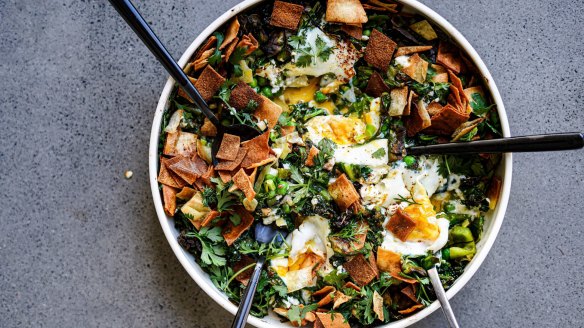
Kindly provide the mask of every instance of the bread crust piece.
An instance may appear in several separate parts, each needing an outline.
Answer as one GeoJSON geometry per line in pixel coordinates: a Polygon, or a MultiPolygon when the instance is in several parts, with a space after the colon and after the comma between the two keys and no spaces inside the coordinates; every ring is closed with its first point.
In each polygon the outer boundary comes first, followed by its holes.
{"type": "MultiPolygon", "coordinates": [[[[343,266],[348,273],[355,282],[360,286],[364,286],[371,282],[378,274],[377,268],[371,265],[372,262],[366,259],[363,254],[358,254],[348,261],[343,264],[343,266]]],[[[372,254],[369,256],[373,256],[372,254]]]]}
{"type": "Polygon", "coordinates": [[[344,211],[348,209],[351,205],[359,201],[360,198],[354,186],[346,176],[344,173],[336,179],[333,183],[329,184],[328,189],[329,192],[341,210],[344,211]]]}
{"type": "Polygon", "coordinates": [[[194,84],[195,88],[198,90],[202,97],[206,102],[210,101],[226,80],[220,75],[208,64],[194,84]]]}
{"type": "Polygon", "coordinates": [[[443,107],[441,111],[434,115],[431,119],[431,126],[423,131],[426,133],[433,134],[446,135],[450,136],[460,125],[468,120],[469,114],[460,112],[454,107],[450,104],[448,104],[443,107]]]}
{"type": "Polygon", "coordinates": [[[228,246],[231,246],[246,230],[250,228],[254,221],[253,215],[248,212],[245,208],[241,206],[237,206],[235,209],[235,213],[239,215],[241,219],[240,223],[236,226],[229,220],[222,232],[222,234],[228,246]]]}
{"type": "Polygon", "coordinates": [[[366,23],[368,19],[365,10],[359,0],[328,0],[325,18],[326,22],[336,23],[355,24],[366,23]]]}
{"type": "Polygon", "coordinates": [[[162,189],[164,208],[165,213],[169,216],[174,216],[176,209],[176,197],[178,190],[178,189],[166,185],[162,185],[162,189]]]}
{"type": "Polygon", "coordinates": [[[253,115],[261,121],[266,120],[269,129],[273,128],[278,122],[278,120],[283,110],[279,105],[273,102],[268,98],[260,94],[262,100],[259,104],[258,108],[254,111],[253,115]]]}
{"type": "MultiPolygon", "coordinates": [[[[385,92],[390,92],[391,90],[384,81],[383,78],[378,72],[374,71],[370,77],[367,85],[365,91],[368,94],[374,97],[379,97],[385,92]]],[[[407,86],[406,89],[407,91],[407,86]]]]}
{"type": "Polygon", "coordinates": [[[314,323],[314,328],[350,328],[350,326],[341,313],[316,312],[316,320],[314,323]]]}
{"type": "Polygon", "coordinates": [[[386,225],[386,229],[402,241],[406,241],[410,233],[415,229],[416,225],[415,221],[411,219],[409,215],[400,209],[398,209],[395,214],[391,217],[389,221],[386,225]]]}
{"type": "Polygon", "coordinates": [[[285,28],[291,30],[297,30],[304,8],[303,6],[286,2],[280,1],[275,1],[270,21],[270,25],[285,28]]]}
{"type": "Polygon", "coordinates": [[[239,110],[245,110],[252,99],[259,106],[263,100],[260,95],[255,92],[252,88],[243,81],[239,81],[232,91],[230,96],[229,103],[231,106],[239,110]]]}
{"type": "Polygon", "coordinates": [[[413,105],[411,109],[411,112],[405,123],[406,126],[407,136],[411,137],[423,130],[431,126],[431,119],[422,100],[418,100],[417,103],[413,98],[413,105]]]}
{"type": "Polygon", "coordinates": [[[398,44],[396,43],[388,37],[376,29],[373,29],[369,38],[365,52],[364,58],[366,62],[378,69],[384,72],[388,70],[390,64],[393,57],[393,54],[398,44]]]}
{"type": "Polygon", "coordinates": [[[237,157],[240,146],[240,137],[238,136],[225,133],[222,138],[221,143],[216,155],[217,158],[224,160],[232,161],[237,157]]]}
{"type": "Polygon", "coordinates": [[[256,194],[253,188],[252,181],[251,181],[249,176],[246,174],[244,169],[240,167],[240,169],[236,174],[232,176],[233,182],[234,180],[234,185],[238,187],[244,194],[248,201],[252,201],[255,197],[256,194]]]}

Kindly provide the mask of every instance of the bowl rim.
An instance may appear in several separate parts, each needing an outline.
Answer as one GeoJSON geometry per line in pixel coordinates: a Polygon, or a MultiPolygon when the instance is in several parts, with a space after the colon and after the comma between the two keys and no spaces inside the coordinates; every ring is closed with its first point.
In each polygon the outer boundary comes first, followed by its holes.
{"type": "MultiPolygon", "coordinates": [[[[149,176],[151,189],[156,212],[163,231],[173,252],[186,271],[203,291],[227,311],[234,315],[237,310],[237,306],[230,302],[223,293],[214,286],[208,276],[194,261],[191,255],[180,246],[176,238],[178,233],[174,227],[173,220],[165,214],[157,180],[159,159],[158,154],[158,148],[162,116],[168,105],[168,101],[174,85],[174,80],[169,77],[164,87],[156,109],[151,131],[149,150],[149,176]]],[[[503,221],[510,194],[512,171],[512,155],[508,153],[502,156],[502,160],[499,166],[500,175],[502,179],[502,186],[498,203],[490,219],[490,228],[480,241],[474,258],[466,267],[464,272],[446,293],[449,299],[461,290],[477,271],[489,252],[497,236],[503,221]]],[[[448,34],[471,59],[484,79],[484,83],[488,87],[499,114],[502,132],[504,137],[511,137],[508,120],[501,96],[495,83],[485,64],[475,50],[461,33],[444,18],[425,5],[415,0],[395,0],[406,6],[430,20],[448,34]]],[[[212,33],[232,17],[248,8],[266,0],[245,0],[228,10],[216,19],[198,35],[182,55],[178,62],[181,67],[185,66],[196,50],[212,33]]],[[[378,327],[390,328],[406,327],[428,316],[440,307],[439,301],[434,301],[431,305],[411,316],[378,327]]],[[[256,327],[272,327],[276,326],[290,327],[268,317],[260,318],[250,316],[247,322],[256,327]]]]}

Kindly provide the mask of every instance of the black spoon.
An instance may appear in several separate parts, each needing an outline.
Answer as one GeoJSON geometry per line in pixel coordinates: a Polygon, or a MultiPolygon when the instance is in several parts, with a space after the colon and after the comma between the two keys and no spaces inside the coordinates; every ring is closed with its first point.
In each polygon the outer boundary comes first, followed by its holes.
{"type": "Polygon", "coordinates": [[[212,147],[212,155],[213,161],[216,165],[216,160],[215,155],[218,149],[224,134],[226,133],[239,136],[241,140],[248,140],[260,134],[256,129],[250,126],[242,124],[236,124],[228,126],[222,125],[210,109],[205,101],[180,67],[168,52],[164,46],[138,11],[129,0],[109,0],[111,4],[125,20],[127,23],[156,57],[171,76],[194,102],[217,129],[217,135],[214,140],[212,147]]]}
{"type": "Polygon", "coordinates": [[[557,134],[536,135],[528,136],[514,137],[466,142],[460,142],[439,144],[423,146],[415,146],[406,148],[406,154],[411,155],[440,154],[460,154],[483,153],[531,152],[554,151],[580,149],[584,147],[584,135],[581,133],[559,133],[557,134]]]}

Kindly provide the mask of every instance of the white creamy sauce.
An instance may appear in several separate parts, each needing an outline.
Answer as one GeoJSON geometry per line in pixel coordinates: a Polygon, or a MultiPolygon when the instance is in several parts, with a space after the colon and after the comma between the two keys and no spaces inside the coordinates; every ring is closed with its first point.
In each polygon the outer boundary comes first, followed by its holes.
{"type": "Polygon", "coordinates": [[[404,55],[397,57],[394,59],[395,63],[403,68],[405,68],[409,66],[410,65],[410,61],[409,60],[410,56],[404,55]]]}
{"type": "Polygon", "coordinates": [[[346,146],[337,146],[334,152],[334,158],[337,163],[341,163],[370,166],[375,167],[387,164],[388,160],[388,139],[376,139],[362,145],[346,146]],[[377,152],[378,152],[376,156],[372,155],[377,152]],[[379,155],[382,151],[384,155],[379,155]]]}

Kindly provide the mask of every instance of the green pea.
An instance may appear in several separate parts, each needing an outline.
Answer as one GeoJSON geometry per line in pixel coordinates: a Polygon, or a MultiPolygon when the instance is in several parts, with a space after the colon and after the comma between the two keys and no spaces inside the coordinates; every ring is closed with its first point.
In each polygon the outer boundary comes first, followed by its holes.
{"type": "Polygon", "coordinates": [[[316,91],[315,96],[315,101],[319,103],[320,103],[324,102],[328,100],[328,97],[323,93],[319,90],[320,91],[316,91]]]}
{"type": "Polygon", "coordinates": [[[454,205],[450,203],[446,203],[444,206],[444,210],[446,213],[450,213],[454,211],[455,209],[455,205],[454,205]]]}
{"type": "Polygon", "coordinates": [[[268,84],[268,82],[266,78],[259,76],[256,77],[257,83],[260,86],[264,86],[268,84]]]}
{"type": "Polygon", "coordinates": [[[251,82],[249,84],[250,87],[254,88],[258,86],[258,82],[256,78],[253,78],[251,82]]]}
{"type": "Polygon", "coordinates": [[[287,193],[289,186],[289,184],[285,181],[281,181],[278,185],[276,189],[276,193],[279,195],[284,195],[287,193]]]}
{"type": "Polygon", "coordinates": [[[449,260],[450,258],[450,248],[446,248],[444,249],[443,249],[441,253],[442,253],[442,258],[446,260],[449,260]]]}
{"type": "Polygon", "coordinates": [[[371,34],[371,30],[365,29],[367,30],[363,30],[363,35],[368,36],[372,35],[371,34]]]}
{"type": "Polygon", "coordinates": [[[408,167],[409,167],[415,164],[416,160],[413,156],[408,156],[410,155],[403,157],[403,160],[408,167]]]}
{"type": "Polygon", "coordinates": [[[272,98],[273,96],[273,94],[270,87],[269,86],[265,86],[261,88],[261,93],[268,98],[272,98]]]}

